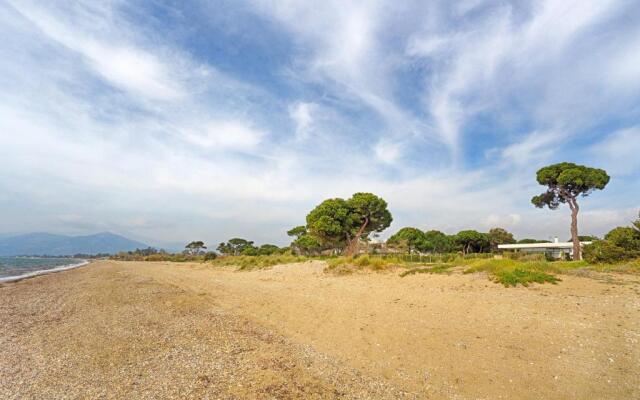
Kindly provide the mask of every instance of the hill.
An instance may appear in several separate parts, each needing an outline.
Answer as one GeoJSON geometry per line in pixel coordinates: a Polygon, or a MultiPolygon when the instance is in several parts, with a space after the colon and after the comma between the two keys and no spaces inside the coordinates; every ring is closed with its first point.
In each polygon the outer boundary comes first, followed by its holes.
{"type": "Polygon", "coordinates": [[[70,236],[45,233],[32,233],[4,238],[0,238],[0,256],[31,255],[55,255],[53,256],[80,254],[114,253],[148,247],[148,245],[119,235],[107,232],[83,236],[70,236]]]}

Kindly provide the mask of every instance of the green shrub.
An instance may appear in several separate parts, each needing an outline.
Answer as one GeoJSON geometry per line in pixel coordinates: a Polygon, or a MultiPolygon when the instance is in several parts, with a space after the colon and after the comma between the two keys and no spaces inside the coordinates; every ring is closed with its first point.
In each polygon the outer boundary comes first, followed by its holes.
{"type": "Polygon", "coordinates": [[[217,258],[217,254],[214,252],[207,252],[204,256],[203,262],[204,260],[205,262],[214,260],[217,258]]]}
{"type": "Polygon", "coordinates": [[[640,256],[640,252],[634,250],[626,249],[617,245],[613,242],[608,240],[600,240],[584,247],[583,256],[585,260],[591,263],[617,263],[635,258],[640,256]]]}
{"type": "Polygon", "coordinates": [[[494,277],[495,281],[500,283],[507,287],[511,286],[515,287],[517,284],[521,284],[526,287],[533,282],[541,284],[547,282],[554,284],[561,280],[552,275],[544,272],[533,270],[518,268],[506,269],[494,271],[494,277]]]}
{"type": "Polygon", "coordinates": [[[634,229],[630,227],[617,227],[612,230],[605,235],[605,240],[610,242],[617,246],[626,250],[635,251],[640,250],[640,233],[634,229]]]}
{"type": "Polygon", "coordinates": [[[530,282],[543,283],[548,282],[554,284],[560,280],[551,274],[561,272],[562,264],[554,262],[540,261],[520,261],[508,259],[492,259],[490,260],[478,260],[471,263],[464,273],[483,272],[487,272],[495,282],[500,283],[507,287],[519,284],[527,287],[530,282]]]}

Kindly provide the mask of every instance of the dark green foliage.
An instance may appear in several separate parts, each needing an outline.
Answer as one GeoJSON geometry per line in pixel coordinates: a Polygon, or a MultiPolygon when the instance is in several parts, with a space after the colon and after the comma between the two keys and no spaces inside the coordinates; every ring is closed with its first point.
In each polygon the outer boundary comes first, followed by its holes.
{"type": "Polygon", "coordinates": [[[510,270],[500,270],[495,272],[495,280],[507,287],[511,286],[514,287],[518,284],[521,284],[526,287],[531,283],[543,283],[548,282],[554,284],[562,280],[550,274],[543,272],[532,270],[517,268],[510,270]]]}
{"type": "Polygon", "coordinates": [[[453,237],[447,235],[437,230],[432,230],[425,232],[424,237],[426,242],[425,244],[426,250],[436,253],[449,253],[454,251],[455,244],[453,237]]]}
{"type": "MultiPolygon", "coordinates": [[[[307,224],[306,229],[307,233],[299,238],[309,235],[317,239],[323,248],[346,249],[350,253],[354,253],[360,240],[366,240],[372,232],[381,232],[389,226],[392,220],[391,214],[387,209],[387,202],[371,193],[355,193],[350,199],[346,200],[338,198],[325,200],[311,211],[306,218],[307,224]]],[[[293,234],[301,232],[296,230],[293,234]]]]}
{"type": "Polygon", "coordinates": [[[519,244],[524,244],[543,243],[549,243],[549,241],[547,240],[540,240],[528,238],[527,238],[516,241],[519,244]]]}
{"type": "Polygon", "coordinates": [[[259,255],[259,250],[257,247],[253,246],[249,246],[245,247],[241,250],[240,255],[245,256],[255,256],[259,255]]]}
{"type": "Polygon", "coordinates": [[[570,202],[578,196],[588,196],[594,189],[602,190],[608,183],[610,179],[605,170],[564,162],[541,168],[537,173],[537,179],[538,183],[548,187],[547,191],[540,195],[532,198],[532,203],[537,207],[542,207],[547,206],[551,209],[555,209],[562,203],[570,202]]]}
{"type": "Polygon", "coordinates": [[[292,243],[292,247],[297,250],[298,253],[303,254],[310,255],[319,253],[322,250],[322,246],[319,240],[314,236],[306,234],[300,237],[293,242],[292,243]]]}
{"type": "Polygon", "coordinates": [[[502,228],[492,228],[487,235],[492,250],[495,251],[497,250],[497,246],[501,244],[512,244],[516,242],[512,234],[502,228]]]}
{"type": "Polygon", "coordinates": [[[226,243],[220,243],[217,249],[220,253],[227,255],[238,255],[242,253],[245,249],[253,247],[253,241],[249,241],[241,238],[232,238],[226,243]]]}
{"type": "Polygon", "coordinates": [[[306,226],[297,226],[287,231],[287,235],[290,236],[294,237],[297,239],[307,234],[307,230],[306,226]]]}
{"type": "Polygon", "coordinates": [[[565,162],[541,168],[537,173],[537,181],[542,185],[547,186],[547,190],[543,193],[533,197],[531,201],[536,207],[541,208],[546,206],[552,209],[557,209],[560,204],[567,203],[571,211],[571,232],[573,244],[573,254],[575,259],[579,260],[581,257],[581,249],[578,236],[578,226],[577,219],[579,208],[577,201],[578,196],[586,196],[595,190],[602,190],[608,183],[610,178],[604,170],[565,162]]]}
{"type": "Polygon", "coordinates": [[[640,257],[640,231],[635,229],[635,224],[639,221],[635,221],[632,227],[619,227],[615,228],[605,235],[604,240],[596,241],[590,245],[585,246],[584,251],[584,259],[592,263],[618,263],[640,257]]]}
{"type": "Polygon", "coordinates": [[[427,241],[424,233],[419,229],[411,227],[406,227],[401,229],[387,240],[387,245],[391,247],[405,250],[411,253],[416,251],[423,252],[427,250],[427,241]]]}
{"type": "Polygon", "coordinates": [[[640,250],[640,232],[631,227],[617,227],[612,230],[605,235],[605,240],[609,241],[615,245],[624,249],[629,250],[640,250]]]}
{"type": "Polygon", "coordinates": [[[637,257],[640,253],[627,250],[607,240],[601,240],[603,241],[598,241],[584,247],[583,254],[585,260],[591,263],[616,263],[637,257]]]}
{"type": "Polygon", "coordinates": [[[334,198],[336,199],[329,199],[324,201],[310,212],[306,217],[308,230],[311,235],[318,239],[321,245],[327,247],[342,248],[346,246],[348,235],[355,223],[353,219],[349,205],[344,199],[334,198]]]}
{"type": "Polygon", "coordinates": [[[268,255],[277,254],[280,252],[280,248],[278,246],[271,244],[264,244],[259,247],[258,252],[259,255],[268,255]]]}
{"type": "Polygon", "coordinates": [[[487,234],[481,233],[474,230],[467,230],[461,231],[455,235],[455,243],[460,246],[464,254],[471,253],[481,253],[489,251],[490,247],[489,239],[487,234]]]}
{"type": "Polygon", "coordinates": [[[194,254],[199,254],[201,249],[205,249],[207,248],[203,242],[204,241],[193,241],[191,242],[185,246],[186,251],[193,255],[194,254]]]}
{"type": "Polygon", "coordinates": [[[214,252],[207,252],[204,256],[204,261],[211,261],[216,259],[217,258],[217,254],[214,252]]]}

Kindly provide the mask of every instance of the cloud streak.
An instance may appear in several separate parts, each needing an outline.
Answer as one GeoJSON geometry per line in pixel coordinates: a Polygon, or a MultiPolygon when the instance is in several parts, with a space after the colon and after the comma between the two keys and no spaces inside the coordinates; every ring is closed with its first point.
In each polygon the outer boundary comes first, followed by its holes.
{"type": "Polygon", "coordinates": [[[347,4],[329,1],[309,7],[309,2],[275,2],[262,1],[220,5],[215,10],[229,25],[208,26],[207,9],[149,9],[150,5],[109,2],[11,3],[0,5],[0,68],[0,146],[5,154],[0,160],[0,214],[7,232],[34,230],[81,233],[109,229],[166,244],[197,237],[216,242],[235,234],[284,244],[286,228],[303,222],[306,212],[325,197],[348,196],[357,191],[373,191],[387,199],[395,217],[393,229],[408,225],[451,232],[465,228],[486,229],[499,224],[523,236],[566,236],[566,213],[534,210],[528,202],[540,189],[534,181],[534,171],[545,163],[568,160],[607,167],[615,176],[608,189],[586,200],[584,227],[597,235],[616,224],[625,224],[637,203],[640,169],[633,156],[639,135],[637,33],[630,16],[640,16],[640,8],[626,1],[526,2],[516,5],[490,1],[397,3],[381,1],[347,4]],[[261,59],[258,71],[229,43],[246,43],[253,61],[261,59]],[[239,38],[235,25],[254,28],[239,38]],[[154,23],[135,18],[140,15],[159,15],[154,23]]]}

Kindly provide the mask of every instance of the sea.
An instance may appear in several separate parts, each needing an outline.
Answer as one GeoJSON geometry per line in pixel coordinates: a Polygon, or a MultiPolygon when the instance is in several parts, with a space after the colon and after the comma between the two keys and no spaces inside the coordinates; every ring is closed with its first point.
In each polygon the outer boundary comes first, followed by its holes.
{"type": "Polygon", "coordinates": [[[0,257],[0,282],[10,281],[51,272],[64,270],[86,265],[88,261],[76,258],[57,258],[35,257],[0,257]]]}

